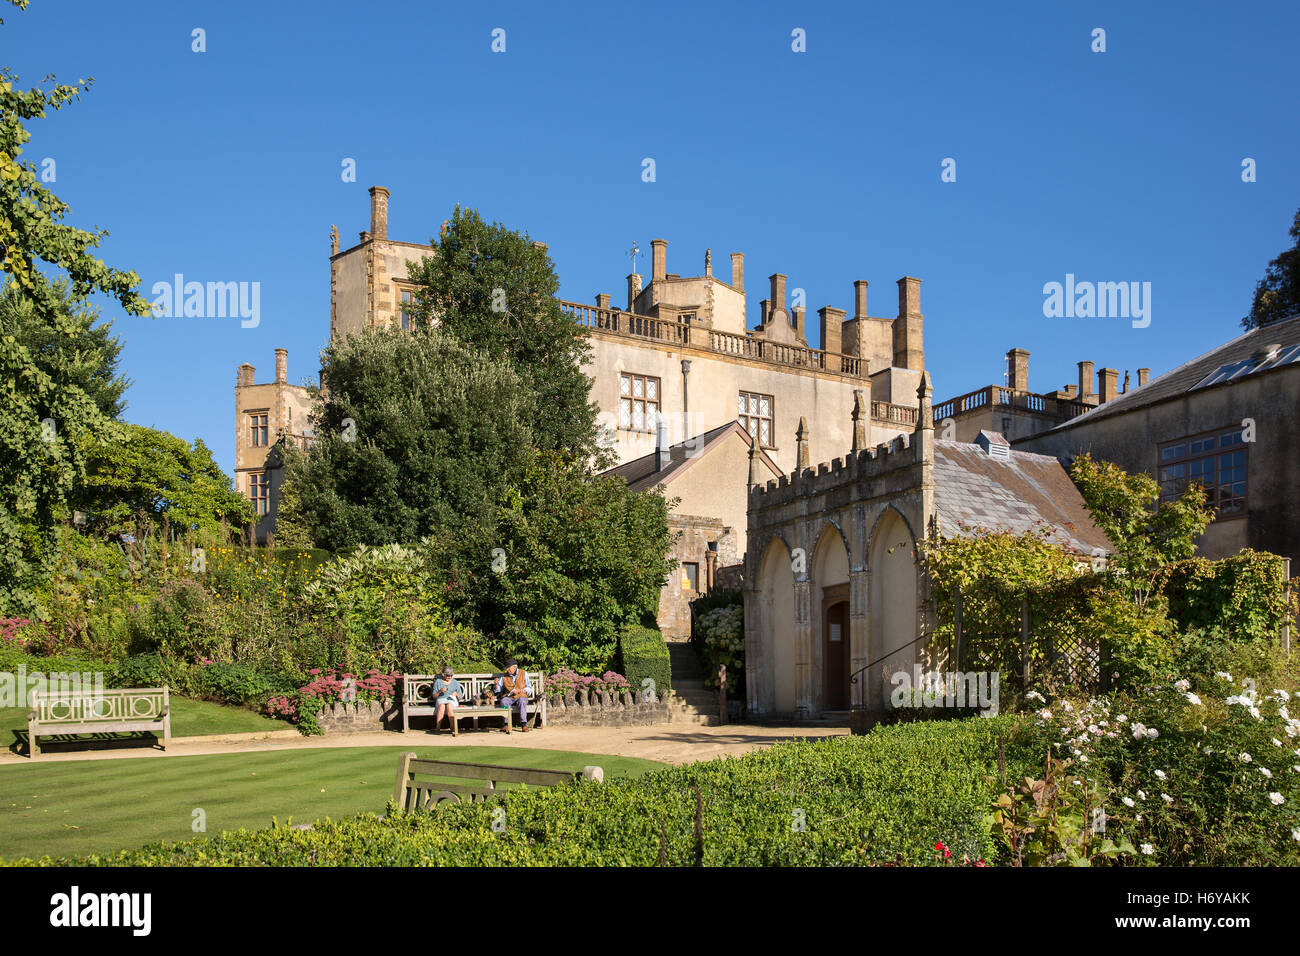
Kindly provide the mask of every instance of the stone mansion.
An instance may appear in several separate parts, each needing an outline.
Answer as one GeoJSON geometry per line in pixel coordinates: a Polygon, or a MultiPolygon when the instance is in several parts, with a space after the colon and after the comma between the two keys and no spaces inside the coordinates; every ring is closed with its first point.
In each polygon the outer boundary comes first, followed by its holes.
{"type": "MultiPolygon", "coordinates": [[[[729,572],[737,576],[745,551],[748,487],[792,472],[802,463],[834,458],[850,445],[856,426],[871,445],[913,432],[917,422],[917,390],[925,364],[919,278],[898,279],[896,317],[869,315],[867,280],[852,283],[852,311],[828,305],[816,310],[822,348],[809,347],[806,309],[787,305],[786,274],[770,274],[757,328],[748,328],[744,253],[732,252],[728,276],[715,275],[711,251],[704,252],[701,274],[686,276],[668,271],[668,241],[654,239],[649,276],[627,275],[625,305],[615,306],[609,293],[597,293],[593,303],[562,302],[562,308],[590,334],[589,376],[605,439],[618,457],[615,470],[639,490],[662,486],[678,503],[671,517],[671,530],[681,532],[673,553],[680,566],[661,599],[660,623],[668,635],[689,632],[689,601],[729,572]]],[[[370,188],[370,226],[353,246],[342,248],[333,229],[330,259],[330,338],[359,329],[408,325],[403,305],[414,297],[407,264],[434,253],[433,247],[388,237],[388,189],[370,188]]],[[[277,348],[275,381],[258,385],[252,364],[239,366],[236,385],[236,487],[255,503],[259,540],[273,534],[280,472],[270,451],[280,438],[306,446],[311,440],[309,390],[287,383],[287,353],[277,348]]]]}

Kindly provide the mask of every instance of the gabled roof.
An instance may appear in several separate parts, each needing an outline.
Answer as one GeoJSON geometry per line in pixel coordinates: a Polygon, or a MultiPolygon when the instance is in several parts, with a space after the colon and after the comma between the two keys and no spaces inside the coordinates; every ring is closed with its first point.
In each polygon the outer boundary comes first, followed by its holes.
{"type": "Polygon", "coordinates": [[[1249,363],[1251,367],[1238,369],[1235,377],[1215,382],[1205,381],[1224,367],[1248,362],[1266,345],[1279,344],[1284,352],[1291,346],[1300,345],[1300,314],[1245,333],[1133,390],[1094,408],[1052,429],[1057,432],[1178,397],[1198,387],[1212,387],[1240,380],[1244,377],[1282,367],[1277,362],[1249,363]]]}
{"type": "Polygon", "coordinates": [[[945,537],[968,536],[974,528],[1019,533],[1047,525],[1054,540],[1079,553],[1090,554],[1099,548],[1108,553],[1114,548],[1103,532],[1095,525],[1076,486],[1056,457],[1012,450],[1003,458],[994,458],[980,445],[941,440],[934,440],[934,500],[939,522],[939,533],[945,537]]]}
{"type": "MultiPolygon", "coordinates": [[[[602,475],[618,475],[625,478],[632,491],[646,491],[663,484],[669,484],[697,462],[704,458],[732,434],[737,434],[752,448],[753,440],[746,430],[734,420],[670,447],[670,461],[663,470],[657,470],[657,452],[636,458],[603,472],[602,475]]],[[[759,457],[771,471],[770,478],[779,478],[782,472],[766,453],[760,450],[759,457]]]]}

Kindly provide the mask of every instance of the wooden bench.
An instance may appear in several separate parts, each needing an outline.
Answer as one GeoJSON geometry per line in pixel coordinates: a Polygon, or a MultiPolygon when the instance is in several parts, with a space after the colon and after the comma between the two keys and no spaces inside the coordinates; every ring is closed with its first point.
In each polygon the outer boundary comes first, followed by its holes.
{"type": "MultiPolygon", "coordinates": [[[[477,703],[485,689],[492,690],[500,674],[457,674],[454,678],[464,688],[463,702],[452,710],[451,722],[453,735],[458,735],[458,725],[461,720],[471,718],[477,730],[479,717],[503,718],[507,732],[511,731],[514,708],[506,708],[495,704],[484,706],[477,703]]],[[[402,712],[403,732],[409,732],[409,717],[414,716],[435,716],[437,709],[433,695],[433,685],[440,675],[402,675],[402,712]]],[[[544,692],[544,676],[539,672],[525,672],[533,693],[529,700],[530,719],[536,727],[546,727],[547,707],[544,692]]]]}
{"type": "Polygon", "coordinates": [[[29,755],[34,758],[40,754],[39,736],[150,731],[161,734],[161,746],[164,751],[170,740],[169,687],[165,686],[160,688],[145,688],[92,691],[33,691],[31,696],[32,706],[28,716],[29,755]]]}
{"type": "Polygon", "coordinates": [[[445,802],[481,802],[502,793],[501,785],[511,783],[533,786],[554,786],[581,780],[603,782],[603,768],[589,766],[578,772],[518,768],[416,758],[415,753],[407,752],[400,755],[393,800],[403,810],[431,809],[445,802]]]}

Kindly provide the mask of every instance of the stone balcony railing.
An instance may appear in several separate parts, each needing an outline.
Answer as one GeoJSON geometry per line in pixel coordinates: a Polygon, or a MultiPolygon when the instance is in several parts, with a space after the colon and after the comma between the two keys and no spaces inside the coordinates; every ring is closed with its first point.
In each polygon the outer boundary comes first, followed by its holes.
{"type": "Polygon", "coordinates": [[[988,408],[1006,408],[1024,411],[1063,422],[1083,413],[1093,406],[1074,400],[1063,400],[1035,393],[1021,392],[1001,386],[988,386],[933,405],[933,418],[936,423],[948,418],[956,418],[988,408]]]}
{"type": "Polygon", "coordinates": [[[582,327],[626,337],[689,346],[726,355],[742,357],[778,366],[803,368],[836,373],[858,378],[867,378],[867,364],[855,356],[768,341],[750,336],[720,331],[674,319],[660,319],[619,310],[572,302],[562,301],[561,306],[565,314],[582,327]]]}

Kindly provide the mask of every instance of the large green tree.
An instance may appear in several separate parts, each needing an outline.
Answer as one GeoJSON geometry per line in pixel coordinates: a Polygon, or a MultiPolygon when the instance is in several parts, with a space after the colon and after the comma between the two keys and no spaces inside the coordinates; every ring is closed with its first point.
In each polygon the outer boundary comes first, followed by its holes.
{"type": "Polygon", "coordinates": [[[177,533],[187,530],[217,531],[224,525],[238,529],[243,527],[254,517],[248,499],[236,491],[201,439],[192,446],[183,439],[163,431],[127,423],[120,428],[120,440],[99,442],[89,453],[85,478],[69,498],[86,516],[86,530],[108,536],[140,532],[151,525],[156,529],[166,520],[177,533]]]}
{"type": "Polygon", "coordinates": [[[494,517],[531,446],[531,435],[525,423],[526,394],[512,367],[471,348],[435,328],[415,335],[397,330],[368,330],[335,342],[323,353],[321,402],[313,415],[317,438],[307,457],[289,456],[285,492],[296,498],[293,518],[306,524],[316,545],[335,551],[363,544],[411,543],[430,535],[459,540],[458,551],[477,545],[485,557],[494,517]]]}
{"type": "Polygon", "coordinates": [[[480,610],[480,627],[496,635],[502,650],[548,668],[566,665],[593,674],[613,664],[619,631],[631,624],[654,624],[661,589],[673,565],[667,555],[671,542],[667,524],[668,503],[660,492],[631,492],[622,477],[590,476],[578,464],[545,452],[531,462],[516,494],[502,512],[499,534],[500,547],[489,576],[494,579],[480,610]]]}
{"type": "Polygon", "coordinates": [[[595,405],[589,400],[590,381],[581,368],[590,351],[585,331],[563,312],[557,297],[559,282],[545,247],[499,223],[486,224],[476,211],[457,207],[437,238],[430,240],[436,251],[412,267],[408,277],[416,284],[416,320],[427,325],[432,322],[471,347],[510,362],[523,384],[527,403],[523,416],[538,448],[584,459],[598,455],[595,405]]]}
{"type": "MultiPolygon", "coordinates": [[[[33,589],[49,557],[55,527],[71,490],[84,474],[87,450],[110,433],[115,425],[79,383],[79,372],[68,367],[50,369],[14,334],[0,334],[0,549],[6,557],[0,564],[0,609],[28,609],[35,600],[33,589]]],[[[89,80],[29,89],[18,88],[18,77],[7,68],[0,68],[0,267],[5,285],[30,302],[34,323],[72,341],[89,335],[78,319],[63,306],[68,295],[78,302],[99,291],[118,301],[130,314],[149,315],[151,306],[137,291],[139,276],[107,267],[92,251],[107,233],[82,231],[62,222],[69,208],[41,183],[36,165],[20,158],[30,135],[27,124],[67,105],[91,85],[89,80]],[[66,296],[46,269],[67,280],[66,296]]],[[[28,0],[9,0],[12,5],[25,10],[28,0]]]]}
{"type": "Polygon", "coordinates": [[[0,336],[13,336],[17,343],[25,347],[38,367],[50,376],[82,391],[93,401],[103,416],[118,420],[126,406],[124,394],[131,382],[118,371],[123,341],[112,333],[112,320],[101,320],[101,311],[84,300],[74,299],[66,282],[56,281],[54,288],[60,313],[69,317],[72,332],[61,331],[38,317],[33,301],[23,296],[13,284],[0,291],[0,336]]]}
{"type": "Polygon", "coordinates": [[[1249,329],[1266,326],[1275,322],[1300,314],[1300,210],[1296,211],[1289,234],[1295,241],[1291,248],[1285,250],[1270,262],[1264,277],[1257,283],[1249,314],[1242,319],[1242,328],[1249,329]]]}

